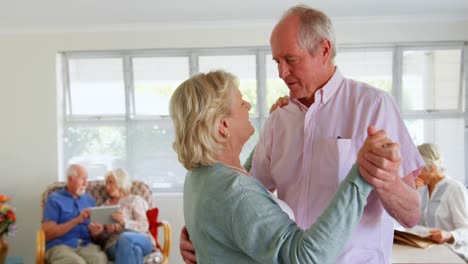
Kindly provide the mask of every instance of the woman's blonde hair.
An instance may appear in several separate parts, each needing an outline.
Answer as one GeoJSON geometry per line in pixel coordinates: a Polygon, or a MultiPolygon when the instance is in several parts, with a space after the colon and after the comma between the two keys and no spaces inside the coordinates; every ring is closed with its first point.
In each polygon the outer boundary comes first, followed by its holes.
{"type": "Polygon", "coordinates": [[[424,160],[426,165],[425,168],[428,169],[432,168],[432,167],[436,168],[439,173],[442,173],[444,170],[443,166],[443,162],[439,151],[439,147],[435,144],[427,143],[425,143],[418,146],[418,148],[419,152],[424,160]]]}
{"type": "Polygon", "coordinates": [[[219,125],[222,118],[228,115],[233,92],[234,88],[238,86],[237,78],[234,75],[224,71],[219,70],[206,73],[200,73],[183,82],[174,92],[170,101],[170,114],[173,121],[175,132],[175,140],[173,144],[174,149],[178,155],[178,159],[186,169],[190,170],[201,165],[211,165],[216,163],[215,156],[221,149],[225,139],[218,131],[219,125]]]}
{"type": "Polygon", "coordinates": [[[116,182],[117,186],[122,193],[128,194],[130,191],[132,184],[132,180],[128,174],[124,169],[119,168],[112,171],[109,171],[105,176],[105,180],[109,179],[107,178],[109,177],[113,177],[116,182]]]}

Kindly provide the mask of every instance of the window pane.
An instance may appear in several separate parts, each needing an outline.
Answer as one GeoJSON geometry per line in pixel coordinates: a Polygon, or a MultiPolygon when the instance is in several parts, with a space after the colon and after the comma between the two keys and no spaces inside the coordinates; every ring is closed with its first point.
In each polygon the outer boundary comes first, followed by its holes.
{"type": "Polygon", "coordinates": [[[272,59],[272,55],[266,55],[266,87],[267,99],[266,106],[268,111],[273,103],[275,103],[278,98],[285,95],[289,95],[289,90],[283,80],[278,77],[277,63],[272,59]]]}
{"type": "Polygon", "coordinates": [[[169,102],[173,92],[179,85],[189,77],[189,57],[155,57],[153,58],[133,58],[134,82],[135,107],[137,115],[169,115],[169,102]]]}
{"type": "Polygon", "coordinates": [[[253,55],[234,55],[230,56],[199,56],[199,71],[205,73],[209,71],[221,69],[229,72],[237,76],[240,82],[240,90],[243,96],[243,99],[249,102],[252,106],[250,114],[256,113],[257,103],[257,92],[256,69],[256,57],[253,55]]]}
{"type": "Polygon", "coordinates": [[[434,143],[438,145],[442,154],[443,163],[448,175],[458,180],[463,183],[465,182],[464,166],[465,162],[464,153],[464,121],[461,117],[460,119],[427,119],[405,120],[405,123],[416,145],[427,143],[434,143]]]}
{"type": "Polygon", "coordinates": [[[123,77],[123,64],[121,58],[110,58],[106,59],[69,59],[69,74],[71,102],[71,107],[72,115],[95,115],[99,116],[112,115],[125,115],[125,93],[123,77]]]}
{"type": "Polygon", "coordinates": [[[460,82],[461,50],[409,50],[403,52],[402,102],[404,110],[431,110],[450,109],[454,110],[458,109],[459,94],[460,82]]]}
{"type": "Polygon", "coordinates": [[[132,165],[134,177],[144,181],[151,187],[163,192],[171,191],[182,192],[182,189],[186,173],[186,169],[179,163],[176,152],[171,148],[174,141],[174,131],[171,119],[154,122],[152,121],[134,123],[129,132],[129,138],[132,143],[129,157],[132,157],[129,161],[132,165]]]}
{"type": "Polygon", "coordinates": [[[96,125],[86,125],[80,124],[78,125],[71,125],[65,128],[64,150],[65,154],[65,160],[68,165],[76,163],[83,165],[87,169],[89,176],[89,180],[96,179],[103,179],[106,172],[114,168],[126,168],[126,144],[125,127],[118,125],[114,126],[96,125]]]}
{"type": "Polygon", "coordinates": [[[392,92],[392,73],[393,55],[392,51],[373,51],[369,50],[355,51],[347,51],[345,50],[338,53],[335,59],[336,64],[345,77],[366,83],[390,93],[392,92]]]}

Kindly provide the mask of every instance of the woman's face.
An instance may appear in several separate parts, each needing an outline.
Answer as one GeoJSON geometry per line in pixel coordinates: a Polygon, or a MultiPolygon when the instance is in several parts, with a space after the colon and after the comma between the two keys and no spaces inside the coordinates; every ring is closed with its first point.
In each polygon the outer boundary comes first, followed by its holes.
{"type": "Polygon", "coordinates": [[[256,131],[252,125],[249,120],[249,112],[251,105],[246,101],[242,99],[242,95],[239,89],[237,87],[233,89],[233,94],[231,103],[230,108],[230,114],[227,118],[228,122],[229,133],[232,141],[244,145],[250,137],[256,131]]]}
{"type": "Polygon", "coordinates": [[[106,191],[108,195],[109,196],[113,198],[120,198],[120,191],[118,187],[115,178],[112,176],[110,176],[106,178],[106,191]]]}
{"type": "Polygon", "coordinates": [[[426,169],[428,168],[424,167],[423,168],[421,171],[419,176],[418,177],[427,185],[432,178],[433,174],[431,171],[431,169],[426,169]]]}

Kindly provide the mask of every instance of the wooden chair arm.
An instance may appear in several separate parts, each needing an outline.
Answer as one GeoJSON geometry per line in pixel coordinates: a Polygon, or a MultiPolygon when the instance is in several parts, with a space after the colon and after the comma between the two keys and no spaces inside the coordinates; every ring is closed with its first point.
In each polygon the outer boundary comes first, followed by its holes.
{"type": "Polygon", "coordinates": [[[160,248],[162,255],[163,253],[164,259],[163,264],[166,264],[168,261],[169,254],[171,245],[171,229],[169,223],[166,221],[162,220],[157,223],[158,228],[162,227],[164,232],[164,244],[162,248],[160,248]]]}
{"type": "Polygon", "coordinates": [[[36,236],[36,264],[44,264],[45,262],[45,234],[43,230],[41,229],[37,231],[36,236]]]}

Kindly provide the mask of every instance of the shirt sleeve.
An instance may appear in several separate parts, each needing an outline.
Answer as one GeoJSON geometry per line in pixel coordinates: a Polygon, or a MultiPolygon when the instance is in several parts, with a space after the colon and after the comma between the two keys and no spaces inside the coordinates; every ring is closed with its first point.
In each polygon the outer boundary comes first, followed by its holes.
{"type": "Polygon", "coordinates": [[[371,122],[378,130],[383,129],[387,132],[388,137],[394,141],[400,144],[401,152],[403,159],[401,167],[402,173],[402,177],[412,173],[415,178],[419,175],[420,171],[424,165],[424,162],[408,131],[400,114],[392,98],[386,93],[382,91],[381,97],[376,100],[375,107],[375,114],[371,122]]]}
{"type": "Polygon", "coordinates": [[[58,203],[57,203],[53,200],[51,196],[50,195],[47,199],[44,209],[43,216],[43,222],[50,221],[52,221],[58,223],[59,219],[59,208],[58,203]]]}
{"type": "Polygon", "coordinates": [[[456,186],[460,188],[455,188],[451,194],[449,199],[446,204],[449,206],[448,210],[450,210],[451,215],[454,228],[451,232],[454,238],[456,244],[468,244],[468,196],[464,186],[458,185],[456,186]]]}
{"type": "Polygon", "coordinates": [[[259,140],[254,150],[253,157],[250,165],[246,164],[251,167],[249,171],[251,175],[262,183],[268,190],[276,189],[276,184],[271,176],[270,170],[271,166],[270,164],[271,160],[271,150],[273,136],[272,133],[273,133],[272,126],[273,118],[268,118],[265,124],[260,135],[259,140]]]}
{"type": "Polygon", "coordinates": [[[143,198],[136,196],[135,195],[135,199],[133,199],[131,203],[128,204],[128,206],[131,206],[132,216],[128,218],[124,219],[125,225],[125,229],[135,231],[141,233],[148,231],[149,225],[148,220],[146,216],[146,212],[148,208],[148,206],[146,202],[143,198]]]}
{"type": "Polygon", "coordinates": [[[236,243],[244,252],[260,263],[332,263],[344,246],[356,226],[359,222],[372,187],[360,177],[356,164],[349,173],[347,177],[340,186],[338,191],[329,205],[317,222],[305,231],[301,230],[279,207],[265,191],[265,195],[245,190],[240,197],[232,215],[231,226],[232,237],[236,243]]]}

